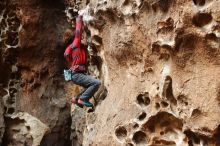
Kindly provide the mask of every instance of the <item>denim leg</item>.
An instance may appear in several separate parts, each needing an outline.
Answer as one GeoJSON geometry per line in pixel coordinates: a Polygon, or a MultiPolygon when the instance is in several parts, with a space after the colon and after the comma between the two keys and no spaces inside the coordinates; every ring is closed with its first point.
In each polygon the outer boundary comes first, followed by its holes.
{"type": "Polygon", "coordinates": [[[79,96],[81,96],[86,90],[86,88],[83,88],[78,95],[79,96]]]}
{"type": "Polygon", "coordinates": [[[81,95],[85,92],[86,88],[84,88],[80,90],[80,92],[76,97],[77,101],[81,95]]]}
{"type": "Polygon", "coordinates": [[[100,81],[89,75],[88,75],[81,73],[73,73],[72,77],[72,81],[76,84],[81,86],[85,88],[84,92],[80,92],[82,93],[80,97],[81,99],[86,100],[84,99],[89,100],[91,98],[98,89],[101,83],[100,81]]]}

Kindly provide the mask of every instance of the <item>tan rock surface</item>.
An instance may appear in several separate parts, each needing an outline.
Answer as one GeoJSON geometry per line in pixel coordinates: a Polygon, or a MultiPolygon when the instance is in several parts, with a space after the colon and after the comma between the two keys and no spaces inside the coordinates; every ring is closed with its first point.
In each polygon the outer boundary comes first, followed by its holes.
{"type": "Polygon", "coordinates": [[[176,145],[180,146],[187,145],[216,145],[217,138],[215,135],[220,124],[219,101],[220,56],[219,45],[219,10],[220,2],[216,0],[195,0],[173,1],[169,0],[165,1],[160,0],[156,1],[120,0],[116,1],[112,0],[91,0],[88,5],[92,15],[97,22],[90,24],[90,28],[93,38],[93,43],[98,51],[98,55],[102,58],[102,68],[100,73],[108,92],[108,96],[97,108],[94,114],[86,116],[88,122],[84,137],[84,145],[167,145],[176,145]],[[104,24],[99,27],[98,22],[104,24]],[[94,117],[91,122],[90,117],[94,117]]]}
{"type": "Polygon", "coordinates": [[[14,114],[13,115],[9,117],[11,118],[6,120],[7,124],[11,126],[9,127],[7,127],[6,132],[7,141],[9,141],[11,142],[7,145],[25,145],[40,146],[42,140],[45,134],[50,131],[49,127],[34,117],[26,113],[18,112],[20,113],[14,114]]]}
{"type": "Polygon", "coordinates": [[[59,146],[130,146],[134,145],[163,146],[220,146],[220,84],[219,80],[220,76],[220,0],[214,0],[81,0],[54,1],[50,0],[40,1],[36,0],[16,1],[2,0],[0,4],[0,23],[1,27],[0,48],[0,101],[0,144],[2,140],[4,145],[15,145],[19,144],[24,145],[59,146]],[[62,75],[62,69],[66,66],[63,57],[65,46],[61,40],[64,30],[69,27],[70,19],[73,19],[74,11],[77,7],[76,3],[80,3],[79,8],[85,10],[84,19],[87,23],[92,36],[92,50],[90,50],[90,73],[102,80],[102,85],[96,96],[96,108],[94,113],[87,113],[87,109],[74,109],[72,105],[72,123],[71,128],[70,111],[66,98],[76,95],[80,89],[71,83],[64,82],[62,75]],[[29,119],[34,119],[44,131],[38,131],[29,119]],[[20,111],[25,115],[13,117],[20,111]],[[3,112],[7,119],[3,122],[3,112]],[[6,125],[5,137],[2,139],[4,131],[6,125]],[[49,126],[50,132],[46,133],[49,126]],[[65,15],[69,18],[67,22],[65,15]]]}

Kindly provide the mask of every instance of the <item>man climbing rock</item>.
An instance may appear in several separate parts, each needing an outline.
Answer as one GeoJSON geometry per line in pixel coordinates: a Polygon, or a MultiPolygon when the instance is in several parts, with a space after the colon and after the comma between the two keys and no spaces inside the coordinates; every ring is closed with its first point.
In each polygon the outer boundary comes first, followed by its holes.
{"type": "MultiPolygon", "coordinates": [[[[72,102],[83,108],[84,104],[86,107],[93,107],[93,105],[89,100],[95,93],[98,89],[101,83],[100,81],[91,76],[87,74],[86,75],[87,69],[86,70],[87,60],[87,49],[85,44],[81,43],[82,36],[82,32],[84,28],[82,17],[84,17],[82,15],[78,15],[76,19],[76,25],[75,36],[73,42],[69,44],[65,51],[64,56],[67,62],[71,64],[70,70],[71,72],[71,80],[76,84],[81,86],[85,88],[77,97],[73,97],[72,102]]],[[[72,35],[65,35],[70,37],[72,35]]],[[[69,32],[66,33],[70,33],[70,30],[69,32]]],[[[73,39],[73,34],[72,37],[73,39]]]]}

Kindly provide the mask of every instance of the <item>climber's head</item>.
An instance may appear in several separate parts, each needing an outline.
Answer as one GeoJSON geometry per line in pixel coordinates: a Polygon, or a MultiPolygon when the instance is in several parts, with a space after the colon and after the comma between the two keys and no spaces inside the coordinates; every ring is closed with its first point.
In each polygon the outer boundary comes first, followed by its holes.
{"type": "Polygon", "coordinates": [[[75,36],[75,32],[70,29],[66,29],[65,33],[64,31],[63,39],[63,43],[66,45],[67,45],[73,42],[73,40],[75,36]]]}

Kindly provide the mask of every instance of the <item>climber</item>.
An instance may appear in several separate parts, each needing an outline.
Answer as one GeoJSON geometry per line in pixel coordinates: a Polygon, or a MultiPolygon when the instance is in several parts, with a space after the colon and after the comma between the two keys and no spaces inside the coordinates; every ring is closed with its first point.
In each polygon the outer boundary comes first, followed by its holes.
{"type": "MultiPolygon", "coordinates": [[[[76,28],[75,32],[70,35],[70,31],[65,32],[69,34],[65,35],[74,38],[73,43],[69,44],[65,51],[64,56],[66,60],[71,66],[69,70],[69,71],[71,75],[70,79],[76,84],[81,86],[85,88],[77,97],[73,97],[72,102],[80,107],[86,106],[87,107],[93,107],[93,103],[89,102],[90,99],[95,93],[98,89],[101,83],[100,81],[91,76],[87,74],[86,75],[87,69],[86,70],[87,60],[87,49],[85,44],[81,43],[83,28],[84,30],[83,18],[82,20],[83,16],[79,14],[76,18],[76,28]]],[[[66,37],[68,38],[64,38],[64,40],[70,38],[66,37]]]]}

